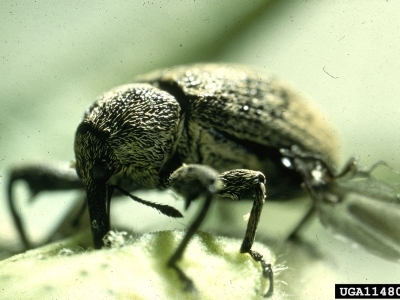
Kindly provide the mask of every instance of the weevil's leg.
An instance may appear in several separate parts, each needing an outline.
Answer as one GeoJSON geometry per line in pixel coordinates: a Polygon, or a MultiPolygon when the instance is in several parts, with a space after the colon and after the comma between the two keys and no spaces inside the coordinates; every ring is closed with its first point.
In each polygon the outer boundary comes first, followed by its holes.
{"type": "Polygon", "coordinates": [[[262,255],[251,249],[253,244],[262,209],[266,195],[265,186],[265,176],[260,172],[248,170],[233,170],[219,174],[214,170],[209,167],[200,165],[185,165],[173,172],[169,179],[169,186],[184,197],[186,201],[186,208],[188,208],[191,202],[197,198],[204,195],[206,199],[200,212],[191,225],[181,243],[168,262],[168,266],[174,268],[177,272],[179,276],[185,283],[185,289],[194,289],[193,281],[175,264],[180,260],[187,245],[203,221],[210,206],[213,196],[217,194],[230,197],[234,199],[240,199],[240,196],[246,194],[250,191],[254,191],[255,200],[251,211],[245,236],[241,246],[240,253],[249,253],[255,261],[260,262],[263,272],[263,276],[269,279],[269,288],[267,292],[264,296],[267,297],[273,294],[273,273],[270,264],[266,263],[262,255]]]}
{"type": "Polygon", "coordinates": [[[204,204],[199,213],[193,222],[190,226],[180,244],[168,261],[168,266],[176,270],[178,274],[181,279],[185,284],[185,290],[189,291],[194,290],[194,286],[192,281],[176,264],[181,258],[184,252],[187,245],[194,234],[195,234],[202,223],[208,211],[212,201],[213,196],[210,192],[206,197],[204,204]]]}
{"type": "Polygon", "coordinates": [[[262,268],[263,276],[269,280],[269,288],[264,297],[270,297],[273,293],[273,272],[270,264],[265,261],[262,255],[252,249],[252,247],[259,222],[264,202],[266,197],[265,182],[265,177],[261,172],[238,169],[222,173],[219,177],[223,184],[222,188],[218,193],[224,196],[228,196],[234,199],[240,199],[240,195],[244,195],[250,191],[254,193],[254,200],[252,210],[251,210],[245,235],[240,250],[241,253],[248,253],[255,261],[260,262],[262,268]]]}
{"type": "Polygon", "coordinates": [[[57,191],[79,189],[83,189],[83,185],[77,176],[75,170],[69,167],[63,166],[61,165],[37,164],[35,165],[28,165],[15,168],[10,172],[7,188],[8,203],[11,214],[20,237],[25,249],[30,249],[32,246],[27,236],[22,219],[15,205],[15,202],[13,190],[14,183],[18,181],[22,181],[26,182],[33,197],[43,191],[57,191]]]}
{"type": "Polygon", "coordinates": [[[208,167],[200,165],[184,165],[171,174],[169,181],[169,186],[174,190],[185,198],[186,202],[186,209],[190,206],[190,202],[201,196],[205,196],[205,201],[200,211],[187,231],[183,239],[178,247],[167,263],[169,267],[173,268],[184,283],[186,291],[195,291],[194,285],[191,279],[177,266],[177,262],[181,259],[187,245],[200,226],[204,219],[210,206],[216,190],[215,184],[218,174],[216,171],[208,167]]]}

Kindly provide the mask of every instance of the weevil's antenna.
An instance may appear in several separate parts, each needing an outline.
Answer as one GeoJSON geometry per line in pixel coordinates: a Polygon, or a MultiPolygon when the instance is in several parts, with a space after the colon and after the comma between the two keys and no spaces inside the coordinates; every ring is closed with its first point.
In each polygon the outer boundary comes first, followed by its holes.
{"type": "Polygon", "coordinates": [[[120,191],[124,195],[129,197],[133,200],[140,203],[150,207],[154,208],[163,214],[170,217],[177,218],[182,218],[183,216],[179,211],[172,207],[168,205],[161,204],[148,201],[141,199],[138,197],[131,194],[127,191],[120,187],[116,185],[112,185],[109,187],[114,188],[115,188],[120,191]]]}

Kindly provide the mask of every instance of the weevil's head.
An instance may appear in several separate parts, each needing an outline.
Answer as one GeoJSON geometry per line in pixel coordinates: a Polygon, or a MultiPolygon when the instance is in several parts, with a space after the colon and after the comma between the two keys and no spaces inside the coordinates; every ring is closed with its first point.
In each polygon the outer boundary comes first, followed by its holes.
{"type": "Polygon", "coordinates": [[[102,245],[102,238],[108,231],[110,227],[109,218],[109,204],[112,192],[109,187],[110,183],[116,183],[119,179],[130,180],[137,186],[148,187],[155,187],[159,180],[159,170],[172,154],[178,134],[180,108],[178,102],[170,95],[147,84],[131,84],[116,88],[100,97],[86,112],[83,119],[76,132],[75,141],[76,171],[79,177],[85,185],[95,247],[99,249],[102,245]]]}

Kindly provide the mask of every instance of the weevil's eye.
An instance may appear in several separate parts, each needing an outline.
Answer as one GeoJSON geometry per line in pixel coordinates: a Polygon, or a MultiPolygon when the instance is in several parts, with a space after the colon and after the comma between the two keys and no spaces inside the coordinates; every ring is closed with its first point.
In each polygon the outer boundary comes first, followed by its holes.
{"type": "Polygon", "coordinates": [[[109,167],[107,163],[104,161],[96,161],[93,165],[92,169],[90,171],[90,175],[92,180],[97,183],[106,183],[111,176],[112,175],[112,171],[109,167]]]}

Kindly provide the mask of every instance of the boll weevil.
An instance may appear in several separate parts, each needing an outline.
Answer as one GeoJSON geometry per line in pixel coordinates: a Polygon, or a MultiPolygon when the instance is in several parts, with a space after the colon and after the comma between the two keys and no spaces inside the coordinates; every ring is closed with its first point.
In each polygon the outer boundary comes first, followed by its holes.
{"type": "MultiPolygon", "coordinates": [[[[244,197],[254,197],[254,202],[240,251],[248,254],[261,264],[264,276],[271,282],[267,296],[273,292],[272,268],[252,246],[266,195],[271,199],[289,198],[302,191],[300,186],[304,179],[303,173],[284,164],[285,152],[281,149],[290,149],[295,146],[304,151],[313,153],[334,167],[338,160],[338,139],[332,127],[314,107],[284,82],[271,75],[244,66],[221,64],[195,64],[156,71],[137,78],[134,83],[118,87],[102,95],[86,112],[76,131],[75,142],[76,171],[79,178],[70,188],[76,188],[81,184],[86,193],[95,249],[103,247],[103,238],[110,229],[110,203],[112,194],[116,190],[171,217],[180,217],[181,213],[171,207],[142,200],[130,193],[138,188],[153,189],[173,189],[185,199],[185,209],[196,199],[202,196],[206,199],[198,215],[190,226],[180,245],[167,264],[175,269],[188,288],[193,288],[193,283],[176,264],[183,254],[190,239],[201,224],[215,195],[238,200],[244,197]]],[[[27,174],[11,176],[9,192],[10,205],[12,209],[11,184],[16,179],[30,180],[31,169],[27,174]]],[[[30,246],[20,221],[15,221],[26,247],[30,246]]],[[[32,189],[47,190],[44,181],[32,189]]],[[[14,210],[14,219],[20,218],[14,210]]]]}

